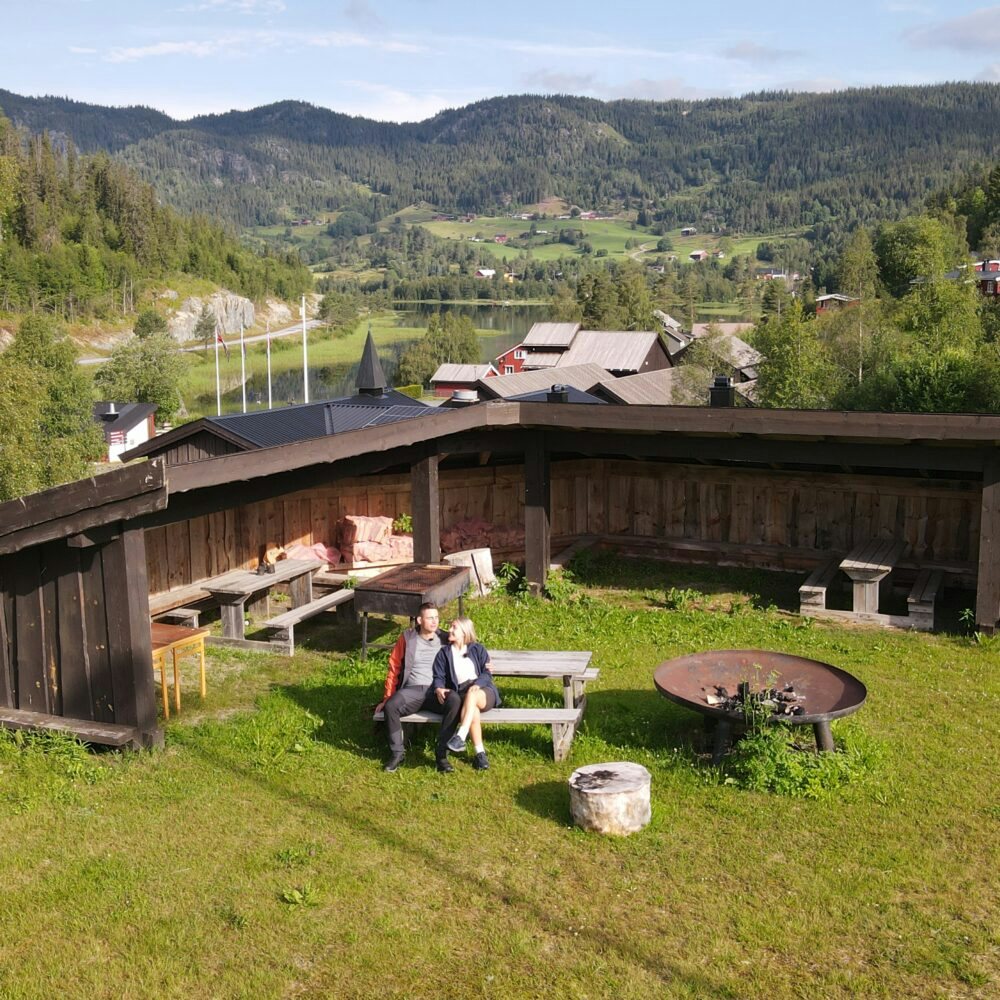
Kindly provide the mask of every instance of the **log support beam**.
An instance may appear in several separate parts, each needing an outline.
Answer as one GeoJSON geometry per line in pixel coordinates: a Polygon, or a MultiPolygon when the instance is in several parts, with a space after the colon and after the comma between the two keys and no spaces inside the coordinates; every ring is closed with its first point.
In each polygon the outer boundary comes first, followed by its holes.
{"type": "Polygon", "coordinates": [[[435,453],[411,465],[411,497],[414,551],[414,563],[437,563],[441,561],[439,482],[438,470],[439,458],[435,453]]]}
{"type": "Polygon", "coordinates": [[[1000,455],[993,454],[984,463],[981,509],[976,608],[976,627],[987,634],[993,633],[1000,618],[1000,455]]]}
{"type": "Polygon", "coordinates": [[[525,452],[525,499],[524,506],[525,528],[525,566],[526,582],[531,593],[538,594],[544,588],[551,559],[550,514],[550,457],[545,432],[538,432],[529,439],[525,452]]]}

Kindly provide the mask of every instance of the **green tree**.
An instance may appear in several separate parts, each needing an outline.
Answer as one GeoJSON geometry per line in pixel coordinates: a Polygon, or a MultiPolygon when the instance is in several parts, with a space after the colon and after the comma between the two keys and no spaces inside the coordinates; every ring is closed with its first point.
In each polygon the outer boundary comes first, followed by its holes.
{"type": "Polygon", "coordinates": [[[33,445],[39,455],[31,464],[35,481],[31,488],[38,489],[79,478],[87,473],[90,463],[100,457],[103,450],[103,435],[93,419],[93,396],[91,384],[85,372],[78,366],[75,347],[50,318],[41,315],[26,318],[22,323],[12,344],[1,357],[8,369],[25,377],[25,386],[16,392],[13,398],[26,405],[29,412],[37,412],[37,437],[33,445]]]}
{"type": "Polygon", "coordinates": [[[138,316],[134,325],[134,334],[140,338],[144,338],[154,333],[166,332],[168,328],[167,319],[154,309],[144,309],[138,316]]]}
{"type": "Polygon", "coordinates": [[[145,338],[131,337],[119,344],[94,379],[105,398],[125,402],[152,403],[158,407],[157,419],[162,422],[169,421],[178,411],[181,405],[179,386],[185,368],[185,364],[172,338],[166,333],[154,333],[145,338]]]}
{"type": "Polygon", "coordinates": [[[425,384],[442,363],[474,364],[480,361],[480,349],[474,326],[470,317],[450,312],[435,314],[430,320],[424,337],[401,355],[398,377],[399,384],[425,384]]]}
{"type": "Polygon", "coordinates": [[[755,328],[753,342],[766,359],[760,366],[757,394],[760,405],[775,408],[826,408],[837,387],[836,373],[828,352],[820,338],[818,323],[803,317],[800,305],[793,301],[788,308],[783,309],[781,317],[771,316],[755,328]]]}
{"type": "Polygon", "coordinates": [[[638,264],[630,264],[619,268],[615,284],[618,302],[618,313],[621,324],[620,329],[633,331],[640,330],[650,330],[655,328],[652,299],[643,269],[638,264]]]}
{"type": "Polygon", "coordinates": [[[44,379],[41,372],[10,357],[9,352],[0,354],[0,501],[5,501],[34,491],[45,486],[42,464],[42,408],[44,397],[44,379]]]}
{"type": "Polygon", "coordinates": [[[214,343],[217,329],[217,318],[215,313],[207,304],[203,305],[193,331],[194,336],[202,345],[206,351],[214,343]]]}
{"type": "Polygon", "coordinates": [[[874,245],[881,280],[894,295],[901,296],[909,290],[914,279],[919,279],[925,283],[938,280],[948,269],[962,260],[967,248],[958,244],[955,231],[939,219],[924,214],[881,226],[874,245]]]}

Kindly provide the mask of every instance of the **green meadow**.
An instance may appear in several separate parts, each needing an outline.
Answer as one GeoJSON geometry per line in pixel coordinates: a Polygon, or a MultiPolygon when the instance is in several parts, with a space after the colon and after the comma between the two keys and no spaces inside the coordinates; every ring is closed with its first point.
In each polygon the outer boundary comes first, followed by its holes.
{"type": "MultiPolygon", "coordinates": [[[[164,750],[131,754],[92,753],[69,741],[0,734],[0,934],[0,995],[11,1000],[227,997],[584,997],[826,1000],[995,997],[1000,987],[1000,814],[994,777],[1000,688],[997,643],[953,632],[932,635],[813,623],[789,613],[799,578],[729,570],[697,569],[601,557],[582,562],[554,588],[558,601],[499,596],[466,604],[487,647],[592,650],[601,677],[589,687],[584,723],[566,762],[554,763],[547,728],[485,726],[491,770],[478,773],[460,756],[453,775],[434,771],[432,727],[421,727],[398,773],[383,774],[384,737],[371,726],[371,706],[381,698],[384,656],[360,661],[358,627],[331,614],[302,627],[294,658],[211,648],[207,701],[198,698],[195,668],[185,666],[183,710],[166,724],[164,750]],[[666,658],[709,648],[778,649],[832,662],[865,681],[869,700],[856,715],[833,724],[848,781],[838,787],[796,783],[796,796],[752,789],[729,765],[711,767],[699,717],[657,695],[651,673],[666,658]],[[652,775],[652,822],[626,840],[585,833],[571,824],[566,779],[580,765],[623,760],[643,764],[652,775]]],[[[557,684],[507,680],[501,687],[510,705],[558,704],[557,684]]],[[[785,751],[801,770],[816,760],[808,748],[785,751]]],[[[374,632],[392,639],[402,623],[375,619],[374,632]]]]}

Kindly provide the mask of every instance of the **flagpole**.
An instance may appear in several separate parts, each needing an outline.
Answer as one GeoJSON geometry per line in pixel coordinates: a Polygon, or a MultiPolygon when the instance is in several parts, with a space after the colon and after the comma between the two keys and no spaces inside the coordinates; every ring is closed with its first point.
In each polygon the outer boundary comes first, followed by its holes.
{"type": "Polygon", "coordinates": [[[217,416],[221,416],[221,388],[220,379],[219,356],[219,343],[220,335],[216,327],[215,345],[215,368],[216,380],[217,402],[217,416]]]}
{"type": "Polygon", "coordinates": [[[268,409],[272,409],[272,389],[271,356],[271,348],[269,328],[269,323],[268,321],[266,336],[267,360],[267,373],[268,395],[268,409]]]}
{"type": "Polygon", "coordinates": [[[240,333],[241,361],[242,395],[242,410],[245,414],[247,410],[246,383],[246,363],[244,339],[244,328],[241,321],[240,333]]]}
{"type": "Polygon", "coordinates": [[[308,364],[307,341],[305,295],[303,295],[301,301],[302,334],[303,346],[303,362],[304,384],[304,402],[309,403],[309,387],[308,364]]]}

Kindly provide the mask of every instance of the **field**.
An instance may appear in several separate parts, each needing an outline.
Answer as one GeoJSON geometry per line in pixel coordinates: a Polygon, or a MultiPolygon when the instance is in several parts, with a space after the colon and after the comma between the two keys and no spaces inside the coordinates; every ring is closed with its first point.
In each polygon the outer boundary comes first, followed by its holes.
{"type": "MultiPolygon", "coordinates": [[[[995,719],[1000,703],[997,644],[952,634],[927,635],[813,624],[778,610],[793,602],[797,578],[602,559],[579,564],[577,583],[563,581],[558,602],[493,597],[468,604],[485,643],[496,647],[591,649],[602,674],[589,693],[584,726],[566,763],[553,763],[548,731],[509,726],[485,731],[492,768],[477,774],[461,759],[450,776],[433,771],[433,733],[419,732],[399,773],[383,774],[384,740],[371,727],[370,706],[380,699],[384,660],[358,660],[358,628],[331,617],[303,629],[295,658],[211,650],[208,700],[200,704],[193,672],[186,674],[184,710],[167,724],[165,750],[134,755],[90,754],[65,741],[0,739],[0,882],[0,994],[5,998],[238,997],[615,997],[719,998],[994,997],[1000,984],[1000,949],[995,719]],[[854,673],[868,685],[869,701],[855,717],[833,725],[839,744],[865,753],[854,783],[814,799],[750,790],[706,762],[698,718],[656,695],[650,674],[663,658],[712,647],[783,649],[827,660],[854,673]],[[584,833],[570,825],[566,780],[578,765],[613,760],[638,761],[652,773],[652,823],[623,841],[584,833]]],[[[510,681],[502,686],[509,704],[539,704],[557,697],[549,685],[510,681]]]]}

